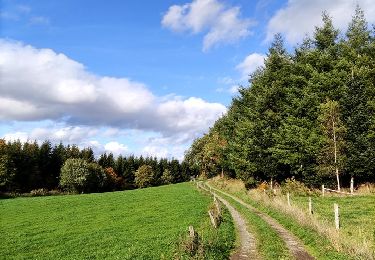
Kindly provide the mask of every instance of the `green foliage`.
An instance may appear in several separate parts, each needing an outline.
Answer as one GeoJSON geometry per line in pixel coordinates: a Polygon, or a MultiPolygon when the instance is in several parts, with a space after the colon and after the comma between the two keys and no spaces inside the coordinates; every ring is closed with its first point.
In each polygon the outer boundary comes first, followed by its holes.
{"type": "Polygon", "coordinates": [[[141,165],[146,164],[151,165],[155,173],[152,185],[159,185],[163,183],[161,178],[164,171],[168,169],[172,177],[172,182],[175,183],[189,180],[191,175],[195,174],[186,162],[182,163],[175,159],[169,160],[164,158],[160,159],[149,157],[138,157],[132,156],[114,158],[113,154],[103,154],[96,160],[92,149],[88,147],[81,150],[75,145],[69,145],[65,146],[61,143],[57,145],[52,146],[51,142],[45,141],[40,145],[35,142],[30,142],[22,143],[19,141],[7,142],[0,138],[0,192],[18,194],[40,189],[55,190],[59,187],[61,169],[66,160],[71,159],[80,159],[89,163],[89,170],[96,173],[91,176],[85,192],[96,192],[117,190],[132,189],[136,188],[135,181],[135,172],[141,165]],[[104,175],[101,168],[96,165],[96,162],[105,169],[112,169],[104,175]]]}
{"type": "Polygon", "coordinates": [[[161,178],[164,185],[165,184],[169,184],[173,183],[173,179],[174,179],[172,174],[171,173],[169,169],[165,169],[163,172],[163,174],[161,178]]]}
{"type": "Polygon", "coordinates": [[[244,180],[275,181],[280,183],[288,178],[294,178],[311,186],[332,183],[336,178],[341,180],[344,186],[349,186],[350,176],[355,176],[358,183],[375,180],[375,104],[375,34],[369,30],[362,10],[358,6],[344,37],[333,25],[332,20],[326,12],[322,15],[323,24],[315,29],[314,38],[306,38],[301,45],[296,47],[293,54],[287,52],[280,34],[276,35],[269,49],[264,65],[250,76],[249,86],[240,88],[237,96],[233,99],[226,115],[216,121],[214,126],[205,135],[194,142],[186,154],[185,160],[194,170],[209,177],[222,173],[244,180]]]}
{"type": "Polygon", "coordinates": [[[106,177],[104,171],[102,167],[95,163],[89,163],[82,159],[68,159],[66,161],[61,169],[60,182],[60,186],[68,191],[81,193],[82,192],[89,192],[94,191],[100,189],[103,185],[106,177]]]}
{"type": "Polygon", "coordinates": [[[307,195],[311,194],[311,192],[309,188],[302,182],[298,181],[293,178],[288,178],[282,183],[281,187],[282,191],[284,194],[289,193],[295,195],[307,195]]]}
{"type": "Polygon", "coordinates": [[[135,173],[135,182],[136,186],[140,188],[144,188],[153,186],[154,180],[155,182],[154,176],[154,172],[151,166],[147,165],[141,165],[135,173]]]}

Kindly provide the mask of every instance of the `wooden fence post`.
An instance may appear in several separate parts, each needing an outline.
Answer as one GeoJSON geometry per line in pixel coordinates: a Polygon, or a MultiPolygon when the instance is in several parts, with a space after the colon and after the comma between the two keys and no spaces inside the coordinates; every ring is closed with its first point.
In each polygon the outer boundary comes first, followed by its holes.
{"type": "Polygon", "coordinates": [[[353,196],[354,190],[354,178],[352,175],[350,183],[350,192],[353,196]]]}
{"type": "Polygon", "coordinates": [[[309,204],[308,202],[309,209],[309,213],[312,214],[313,214],[312,204],[312,200],[310,196],[309,198],[309,204]]]}
{"type": "Polygon", "coordinates": [[[323,198],[325,194],[325,189],[323,184],[322,186],[322,194],[323,198]]]}
{"type": "Polygon", "coordinates": [[[340,228],[339,213],[339,208],[338,204],[334,203],[334,207],[335,221],[335,226],[337,230],[340,228]]]}
{"type": "Polygon", "coordinates": [[[195,237],[195,231],[193,227],[194,226],[189,226],[189,235],[193,240],[195,237]]]}
{"type": "Polygon", "coordinates": [[[218,216],[221,216],[221,210],[220,205],[214,193],[214,203],[217,210],[218,216]]]}
{"type": "Polygon", "coordinates": [[[291,206],[290,197],[289,191],[287,194],[287,201],[289,206],[291,206]]]}
{"type": "Polygon", "coordinates": [[[211,222],[215,229],[216,227],[217,229],[217,225],[216,220],[214,216],[214,215],[210,209],[208,212],[211,222]]]}

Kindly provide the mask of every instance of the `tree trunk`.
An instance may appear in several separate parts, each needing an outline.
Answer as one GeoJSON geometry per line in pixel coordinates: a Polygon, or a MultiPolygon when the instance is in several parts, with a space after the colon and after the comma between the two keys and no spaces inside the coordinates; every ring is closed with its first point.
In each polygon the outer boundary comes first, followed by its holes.
{"type": "Polygon", "coordinates": [[[337,190],[340,191],[339,171],[337,163],[337,143],[336,136],[335,121],[333,116],[332,119],[332,128],[333,132],[334,150],[334,162],[336,175],[337,181],[337,190]]]}
{"type": "Polygon", "coordinates": [[[337,190],[340,191],[340,186],[339,175],[339,171],[337,165],[336,167],[336,171],[337,185],[337,190]]]}

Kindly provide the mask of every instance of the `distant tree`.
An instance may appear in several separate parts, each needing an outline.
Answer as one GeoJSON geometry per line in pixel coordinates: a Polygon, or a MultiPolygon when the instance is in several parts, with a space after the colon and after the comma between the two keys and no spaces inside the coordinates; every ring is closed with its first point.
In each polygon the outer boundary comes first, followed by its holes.
{"type": "Polygon", "coordinates": [[[169,169],[165,169],[163,172],[161,179],[163,184],[169,184],[173,183],[174,179],[174,178],[170,170],[169,169]]]}
{"type": "Polygon", "coordinates": [[[0,139],[0,191],[10,191],[13,189],[14,179],[16,173],[16,169],[14,166],[7,153],[7,145],[3,139],[0,139]]]}
{"type": "Polygon", "coordinates": [[[104,169],[106,176],[106,180],[104,185],[106,190],[119,190],[122,188],[123,184],[123,178],[117,175],[113,168],[109,167],[104,169]]]}
{"type": "Polygon", "coordinates": [[[151,166],[147,165],[141,165],[135,173],[135,182],[136,186],[140,188],[144,188],[153,186],[155,180],[154,179],[154,172],[151,166]]]}
{"type": "Polygon", "coordinates": [[[342,123],[340,116],[339,104],[336,101],[328,100],[320,106],[321,112],[319,119],[321,126],[323,138],[323,143],[322,150],[320,156],[320,162],[319,169],[321,173],[326,174],[330,174],[335,173],[337,182],[337,188],[340,192],[340,172],[344,165],[345,156],[343,152],[345,143],[344,139],[344,135],[346,130],[342,123]]]}
{"type": "Polygon", "coordinates": [[[67,190],[75,192],[87,192],[100,191],[103,186],[106,177],[104,171],[102,167],[95,163],[89,163],[82,159],[67,159],[63,166],[61,170],[60,179],[60,186],[67,190]]]}
{"type": "Polygon", "coordinates": [[[115,162],[114,157],[112,153],[109,153],[107,156],[107,153],[103,153],[105,154],[100,155],[98,162],[98,164],[104,168],[109,168],[107,167],[115,168],[115,162]]]}
{"type": "Polygon", "coordinates": [[[94,162],[95,160],[94,153],[92,149],[93,148],[87,147],[89,148],[85,148],[81,150],[80,154],[80,158],[86,160],[88,162],[94,162]]]}

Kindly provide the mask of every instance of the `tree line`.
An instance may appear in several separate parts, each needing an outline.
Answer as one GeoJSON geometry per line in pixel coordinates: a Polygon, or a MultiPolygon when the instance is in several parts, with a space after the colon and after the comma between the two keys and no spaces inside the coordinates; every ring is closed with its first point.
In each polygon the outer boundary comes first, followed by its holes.
{"type": "Polygon", "coordinates": [[[96,159],[93,151],[90,147],[81,149],[75,145],[52,144],[47,140],[40,145],[36,142],[7,141],[0,139],[0,192],[19,193],[26,193],[38,189],[53,190],[57,189],[73,192],[98,192],[141,188],[185,181],[193,174],[186,163],[181,163],[175,159],[158,159],[154,157],[119,156],[115,158],[112,153],[103,153],[96,159]]]}
{"type": "Polygon", "coordinates": [[[282,182],[289,178],[294,178],[310,186],[317,186],[322,184],[333,185],[340,189],[340,184],[348,185],[351,177],[356,178],[356,183],[375,182],[375,26],[369,27],[362,10],[358,6],[345,33],[341,33],[333,26],[332,20],[326,12],[322,14],[323,25],[316,28],[312,37],[307,37],[289,53],[284,45],[282,36],[278,34],[274,37],[263,66],[250,75],[248,86],[239,88],[239,93],[232,101],[227,113],[217,120],[212,128],[203,137],[196,139],[185,155],[185,160],[191,167],[205,175],[212,176],[220,173],[243,180],[249,186],[254,186],[263,181],[275,181],[282,182]]]}

